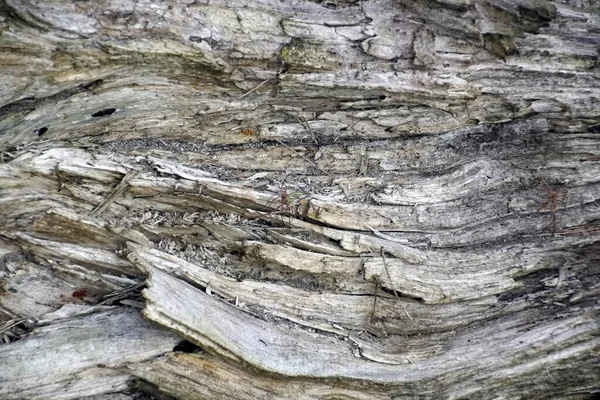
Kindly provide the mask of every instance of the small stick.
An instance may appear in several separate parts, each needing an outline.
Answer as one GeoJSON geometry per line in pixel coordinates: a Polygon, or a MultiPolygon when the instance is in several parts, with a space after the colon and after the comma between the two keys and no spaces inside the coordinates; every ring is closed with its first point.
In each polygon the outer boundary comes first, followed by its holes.
{"type": "Polygon", "coordinates": [[[559,274],[556,285],[555,290],[558,289],[561,284],[565,279],[566,275],[566,269],[567,265],[564,265],[559,267],[559,274]]]}
{"type": "Polygon", "coordinates": [[[306,130],[310,133],[313,140],[317,146],[320,146],[310,126],[306,120],[300,118],[300,117],[290,113],[286,113],[286,114],[291,116],[297,120],[306,130]]]}
{"type": "Polygon", "coordinates": [[[105,300],[99,303],[98,305],[111,304],[116,301],[127,297],[129,293],[138,289],[145,285],[147,283],[144,281],[133,285],[121,291],[112,293],[104,296],[105,300]]]}
{"type": "Polygon", "coordinates": [[[401,306],[403,310],[408,317],[415,326],[417,325],[413,319],[404,306],[401,306]]]}
{"type": "Polygon", "coordinates": [[[109,298],[128,293],[144,286],[147,283],[144,281],[140,282],[120,291],[111,293],[112,294],[105,295],[104,298],[109,298]]]}
{"type": "Polygon", "coordinates": [[[142,171],[135,170],[131,170],[123,177],[121,181],[117,186],[105,200],[99,204],[91,211],[90,215],[98,215],[105,211],[111,203],[112,204],[119,196],[121,196],[128,186],[128,181],[136,177],[142,171]]]}
{"type": "Polygon", "coordinates": [[[371,230],[374,235],[382,239],[384,239],[393,242],[407,245],[407,240],[398,239],[384,234],[368,225],[366,225],[367,228],[371,230]]]}
{"type": "Polygon", "coordinates": [[[15,319],[8,321],[1,327],[0,328],[0,333],[2,333],[8,330],[13,327],[18,325],[27,320],[24,318],[18,318],[20,319],[15,319]]]}
{"type": "Polygon", "coordinates": [[[275,76],[269,78],[258,85],[244,94],[239,97],[240,100],[250,94],[254,92],[271,80],[275,78],[279,77],[279,76],[283,70],[279,70],[275,76]]]}
{"type": "Polygon", "coordinates": [[[384,268],[388,279],[390,283],[390,285],[395,296],[399,298],[399,296],[395,288],[388,269],[383,247],[381,247],[381,254],[383,261],[384,268]]]}
{"type": "Polygon", "coordinates": [[[9,156],[13,158],[11,159],[15,159],[16,157],[17,156],[9,152],[1,152],[0,159],[3,164],[5,156],[9,156]]]}
{"type": "Polygon", "coordinates": [[[302,158],[313,165],[316,168],[331,178],[334,179],[334,177],[329,173],[318,166],[315,162],[308,159],[298,152],[281,141],[277,139],[274,140],[283,146],[297,154],[302,158]]]}
{"type": "MultiPolygon", "coordinates": [[[[390,285],[395,296],[398,298],[400,297],[397,292],[395,288],[394,284],[388,269],[384,250],[382,246],[381,249],[381,255],[383,260],[384,268],[386,272],[386,274],[390,282],[390,285]]],[[[402,308],[404,312],[414,325],[416,325],[415,321],[414,320],[403,305],[401,305],[402,308]]]]}
{"type": "Polygon", "coordinates": [[[261,83],[249,91],[239,97],[238,99],[241,99],[254,92],[271,80],[277,77],[275,76],[273,77],[271,77],[261,83]]]}
{"type": "Polygon", "coordinates": [[[550,186],[546,180],[542,180],[542,187],[545,192],[546,196],[546,202],[539,207],[537,211],[546,208],[551,212],[551,216],[552,232],[551,236],[554,237],[556,230],[556,219],[557,207],[560,203],[564,203],[564,198],[566,194],[567,189],[566,188],[568,181],[564,182],[560,187],[555,190],[554,188],[550,186]]]}
{"type": "Polygon", "coordinates": [[[379,282],[376,280],[374,280],[375,289],[374,292],[374,299],[372,311],[370,317],[370,322],[372,325],[375,314],[378,294],[377,292],[378,290],[379,282]]]}

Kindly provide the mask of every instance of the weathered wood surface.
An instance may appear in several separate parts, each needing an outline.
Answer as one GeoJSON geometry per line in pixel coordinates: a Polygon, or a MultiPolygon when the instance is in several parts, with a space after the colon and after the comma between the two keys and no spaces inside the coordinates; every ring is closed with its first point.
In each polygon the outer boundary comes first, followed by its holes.
{"type": "Polygon", "coordinates": [[[42,399],[51,397],[68,398],[80,397],[126,389],[132,378],[114,367],[127,363],[138,363],[168,352],[180,341],[178,336],[166,330],[160,330],[143,319],[134,311],[100,306],[95,310],[85,309],[73,310],[65,315],[58,315],[37,321],[40,325],[27,340],[18,341],[9,346],[0,346],[0,355],[3,365],[0,375],[0,397],[5,398],[31,398],[42,399]]]}
{"type": "Polygon", "coordinates": [[[0,396],[10,398],[134,397],[135,387],[158,397],[243,399],[546,398],[584,399],[600,391],[600,260],[600,139],[600,9],[594,2],[529,0],[351,1],[51,1],[1,0],[0,5],[0,249],[0,336],[0,396]]]}

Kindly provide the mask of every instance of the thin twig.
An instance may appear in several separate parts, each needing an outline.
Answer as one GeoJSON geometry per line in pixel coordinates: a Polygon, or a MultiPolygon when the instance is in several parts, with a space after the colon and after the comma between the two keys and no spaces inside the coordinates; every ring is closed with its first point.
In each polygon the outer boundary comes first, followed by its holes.
{"type": "Polygon", "coordinates": [[[404,306],[401,306],[403,310],[408,317],[415,326],[417,325],[414,320],[408,312],[404,306]]]}
{"type": "MultiPolygon", "coordinates": [[[[389,279],[390,285],[395,296],[398,298],[400,297],[397,292],[395,288],[394,284],[388,269],[386,260],[385,255],[384,249],[382,246],[381,250],[381,254],[385,271],[386,271],[387,278],[389,279]]],[[[415,321],[414,320],[403,305],[401,305],[402,308],[405,313],[414,325],[416,325],[415,321]]]]}
{"type": "Polygon", "coordinates": [[[320,146],[317,140],[315,135],[307,121],[302,118],[291,113],[286,112],[286,114],[291,116],[297,120],[310,134],[313,140],[318,147],[320,146]]]}
{"type": "Polygon", "coordinates": [[[4,163],[5,161],[4,162],[5,155],[8,156],[9,156],[13,159],[17,158],[15,157],[17,156],[9,152],[1,152],[0,157],[1,162],[4,163]]]}
{"type": "Polygon", "coordinates": [[[370,322],[372,325],[375,314],[378,294],[377,292],[378,290],[379,282],[376,280],[374,280],[375,287],[374,292],[374,299],[372,311],[370,317],[370,322]]]}
{"type": "Polygon", "coordinates": [[[312,161],[305,157],[300,153],[292,148],[281,141],[277,139],[274,140],[283,146],[297,154],[302,158],[313,165],[316,168],[331,178],[334,179],[334,177],[329,173],[321,168],[313,161],[312,161]]]}
{"type": "Polygon", "coordinates": [[[547,209],[550,211],[551,215],[552,232],[551,236],[554,237],[556,230],[556,216],[559,203],[564,203],[564,199],[566,196],[568,180],[562,184],[559,188],[555,189],[545,180],[543,180],[541,185],[543,190],[545,191],[546,201],[538,208],[538,212],[542,209],[547,209]]]}
{"type": "Polygon", "coordinates": [[[240,100],[245,97],[254,92],[271,80],[277,78],[278,78],[282,71],[283,70],[279,70],[275,76],[269,78],[262,82],[258,85],[244,94],[239,97],[240,100]]]}
{"type": "Polygon", "coordinates": [[[117,292],[114,292],[103,297],[105,298],[109,298],[128,293],[140,288],[146,284],[145,280],[138,283],[133,285],[132,285],[127,288],[117,292]]]}
{"type": "Polygon", "coordinates": [[[7,322],[0,327],[0,333],[2,333],[26,321],[26,319],[24,318],[18,318],[20,319],[15,319],[7,321],[7,322]]]}
{"type": "Polygon", "coordinates": [[[135,170],[131,170],[123,177],[121,181],[117,186],[105,200],[99,204],[91,211],[91,215],[98,215],[107,209],[109,205],[113,203],[120,196],[121,196],[128,186],[128,181],[136,177],[142,171],[135,170]]]}
{"type": "Polygon", "coordinates": [[[390,283],[390,285],[395,296],[399,298],[399,296],[396,290],[390,275],[388,269],[383,247],[381,247],[381,254],[383,261],[384,268],[388,279],[390,283]]]}
{"type": "Polygon", "coordinates": [[[384,234],[368,225],[366,227],[371,230],[374,235],[382,239],[389,241],[406,245],[407,244],[407,240],[398,239],[384,234]]]}
{"type": "Polygon", "coordinates": [[[565,279],[566,278],[566,274],[567,264],[566,264],[559,267],[559,274],[557,279],[557,283],[555,289],[555,290],[558,289],[561,284],[565,279]]]}
{"type": "Polygon", "coordinates": [[[133,285],[121,291],[112,293],[103,297],[106,299],[97,305],[111,304],[115,301],[128,297],[130,293],[140,288],[147,283],[143,281],[133,285]]]}
{"type": "Polygon", "coordinates": [[[275,76],[273,77],[271,77],[261,83],[249,91],[239,97],[238,99],[241,99],[254,92],[271,80],[277,77],[275,76]]]}

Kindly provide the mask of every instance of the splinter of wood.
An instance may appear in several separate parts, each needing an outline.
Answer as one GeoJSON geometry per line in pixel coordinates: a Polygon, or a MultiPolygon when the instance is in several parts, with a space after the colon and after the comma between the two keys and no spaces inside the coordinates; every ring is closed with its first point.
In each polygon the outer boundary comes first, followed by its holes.
{"type": "Polygon", "coordinates": [[[300,117],[288,112],[284,113],[288,115],[289,115],[297,120],[310,134],[313,140],[318,147],[320,146],[317,140],[315,135],[307,121],[300,117]]]}
{"type": "Polygon", "coordinates": [[[238,99],[241,99],[256,91],[257,90],[268,82],[272,80],[273,79],[278,78],[283,71],[284,70],[280,69],[275,76],[269,78],[262,82],[258,85],[244,94],[239,97],[238,99]]]}
{"type": "MultiPolygon", "coordinates": [[[[398,298],[400,297],[397,292],[393,283],[393,281],[389,272],[385,256],[385,252],[383,247],[381,247],[381,254],[386,275],[390,283],[390,285],[395,296],[398,298]]],[[[404,306],[401,305],[402,308],[404,312],[414,325],[416,325],[415,321],[413,319],[404,306]]]]}
{"type": "Polygon", "coordinates": [[[123,177],[121,181],[108,197],[91,211],[90,216],[98,215],[105,211],[111,203],[112,204],[119,197],[123,194],[126,189],[127,189],[129,180],[130,180],[138,176],[142,172],[137,170],[131,170],[123,177]]]}
{"type": "Polygon", "coordinates": [[[313,165],[316,168],[325,174],[332,179],[334,179],[334,177],[329,173],[318,166],[314,161],[310,160],[297,151],[292,148],[281,141],[277,139],[275,139],[275,141],[298,155],[306,161],[313,165]]]}
{"type": "Polygon", "coordinates": [[[555,189],[549,185],[547,181],[543,180],[541,185],[546,197],[545,202],[541,204],[537,211],[544,209],[550,210],[551,214],[552,238],[555,234],[556,230],[556,214],[559,203],[564,203],[564,198],[565,200],[567,190],[566,186],[568,182],[563,183],[559,188],[555,189]]]}
{"type": "Polygon", "coordinates": [[[370,316],[370,323],[372,324],[374,319],[376,308],[378,293],[378,288],[380,283],[378,279],[374,279],[373,282],[375,286],[374,289],[374,298],[373,307],[370,316]]]}

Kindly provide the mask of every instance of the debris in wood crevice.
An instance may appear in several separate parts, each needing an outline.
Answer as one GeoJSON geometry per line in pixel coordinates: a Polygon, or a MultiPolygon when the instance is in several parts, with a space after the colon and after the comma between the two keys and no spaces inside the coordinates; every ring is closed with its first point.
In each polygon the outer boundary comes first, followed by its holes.
{"type": "Polygon", "coordinates": [[[35,259],[34,253],[27,251],[20,251],[18,252],[11,252],[3,254],[0,258],[0,272],[6,269],[6,264],[9,263],[19,262],[23,261],[34,262],[34,257],[35,259]]]}
{"type": "Polygon", "coordinates": [[[145,287],[146,283],[144,281],[117,292],[109,294],[104,296],[105,300],[99,303],[99,305],[113,305],[117,302],[124,305],[136,308],[143,308],[144,303],[143,301],[143,297],[141,293],[145,287]]]}
{"type": "Polygon", "coordinates": [[[17,341],[25,337],[28,333],[32,331],[34,327],[34,322],[25,318],[17,318],[4,321],[0,324],[0,337],[2,338],[2,342],[0,344],[9,344],[13,342],[17,341]]]}

